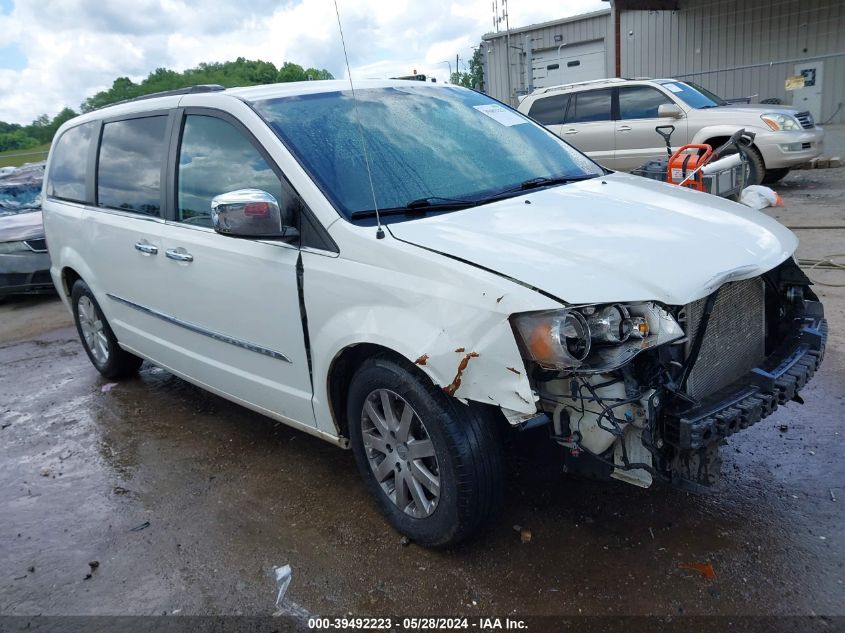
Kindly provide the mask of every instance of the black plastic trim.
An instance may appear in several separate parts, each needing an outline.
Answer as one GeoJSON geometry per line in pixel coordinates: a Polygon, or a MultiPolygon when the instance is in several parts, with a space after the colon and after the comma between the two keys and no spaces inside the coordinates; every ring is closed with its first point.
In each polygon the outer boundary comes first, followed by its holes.
{"type": "Polygon", "coordinates": [[[777,407],[797,398],[799,392],[813,376],[822,362],[826,345],[828,328],[826,320],[817,315],[807,321],[758,367],[753,369],[737,381],[689,408],[666,415],[665,441],[683,450],[697,450],[754,424],[774,412],[777,407]]]}

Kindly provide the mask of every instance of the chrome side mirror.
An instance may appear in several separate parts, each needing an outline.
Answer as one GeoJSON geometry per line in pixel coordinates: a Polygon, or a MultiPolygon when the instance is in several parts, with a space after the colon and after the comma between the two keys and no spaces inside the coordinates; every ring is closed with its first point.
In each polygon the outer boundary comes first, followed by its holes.
{"type": "Polygon", "coordinates": [[[657,113],[659,118],[674,118],[676,119],[683,118],[684,114],[680,107],[674,103],[672,104],[663,104],[659,105],[657,113]]]}
{"type": "Polygon", "coordinates": [[[242,237],[271,238],[287,237],[297,232],[290,226],[293,222],[289,212],[282,213],[275,197],[266,191],[255,189],[241,189],[215,196],[211,202],[211,215],[212,225],[215,231],[222,234],[242,237]]]}

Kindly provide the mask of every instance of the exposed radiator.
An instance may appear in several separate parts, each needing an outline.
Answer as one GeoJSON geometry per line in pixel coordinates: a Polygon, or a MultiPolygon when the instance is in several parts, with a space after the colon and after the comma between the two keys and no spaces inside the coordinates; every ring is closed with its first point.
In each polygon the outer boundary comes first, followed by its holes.
{"type": "MultiPolygon", "coordinates": [[[[729,384],[762,362],[765,356],[765,286],[761,277],[726,284],[720,289],[709,321],[698,357],[688,378],[686,386],[686,393],[695,398],[702,398],[729,384]]],[[[695,339],[707,299],[703,298],[686,306],[686,326],[690,347],[695,339]]]]}

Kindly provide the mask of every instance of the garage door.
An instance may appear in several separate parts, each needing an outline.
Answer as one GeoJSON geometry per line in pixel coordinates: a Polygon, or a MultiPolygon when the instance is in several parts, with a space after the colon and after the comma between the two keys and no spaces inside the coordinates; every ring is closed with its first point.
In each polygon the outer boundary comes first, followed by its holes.
{"type": "Polygon", "coordinates": [[[534,89],[548,87],[560,84],[605,78],[606,74],[605,49],[604,40],[596,40],[561,47],[559,54],[557,48],[542,50],[533,52],[532,64],[534,89]]]}

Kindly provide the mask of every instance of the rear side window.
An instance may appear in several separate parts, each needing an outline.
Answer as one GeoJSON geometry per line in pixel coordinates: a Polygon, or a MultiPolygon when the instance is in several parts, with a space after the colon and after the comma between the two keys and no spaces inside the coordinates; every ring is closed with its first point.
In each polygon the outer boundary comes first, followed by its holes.
{"type": "Polygon", "coordinates": [[[168,116],[162,115],[106,123],[103,127],[98,164],[97,201],[99,206],[113,208],[153,216],[159,215],[161,210],[161,174],[166,145],[165,136],[168,116]]]}
{"type": "Polygon", "coordinates": [[[620,119],[646,119],[658,117],[658,109],[660,105],[673,103],[669,98],[657,89],[646,86],[632,86],[619,88],[620,119]]]}
{"type": "Polygon", "coordinates": [[[612,92],[610,89],[603,89],[579,93],[572,95],[570,102],[566,119],[566,123],[576,123],[602,121],[607,121],[611,120],[611,114],[612,92]]]}
{"type": "Polygon", "coordinates": [[[563,123],[567,104],[569,100],[569,94],[555,95],[537,99],[532,104],[529,110],[528,115],[542,125],[558,125],[563,123]]]}
{"type": "Polygon", "coordinates": [[[63,133],[56,143],[51,160],[47,191],[47,196],[76,202],[88,202],[86,194],[86,180],[88,157],[91,142],[95,128],[95,123],[90,122],[69,129],[63,133]]]}

